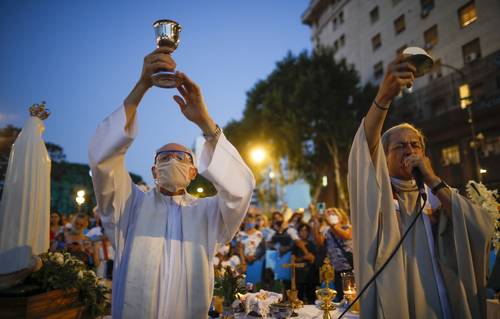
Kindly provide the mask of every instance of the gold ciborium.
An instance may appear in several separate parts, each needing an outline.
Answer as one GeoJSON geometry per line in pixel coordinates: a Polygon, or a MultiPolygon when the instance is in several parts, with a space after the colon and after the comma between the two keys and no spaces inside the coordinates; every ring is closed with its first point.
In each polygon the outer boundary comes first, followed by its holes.
{"type": "Polygon", "coordinates": [[[323,312],[323,319],[331,319],[330,311],[334,310],[335,309],[335,305],[333,304],[333,300],[338,292],[330,288],[326,287],[324,288],[320,288],[315,291],[317,298],[321,301],[320,308],[323,312]]]}
{"type": "MultiPolygon", "coordinates": [[[[153,23],[154,28],[156,37],[156,43],[157,47],[167,47],[170,53],[176,50],[179,44],[179,34],[182,28],[176,21],[170,20],[164,19],[166,20],[159,20],[153,23]]],[[[158,87],[165,88],[175,88],[178,84],[178,80],[174,72],[164,69],[160,69],[151,76],[153,84],[158,87]]]]}
{"type": "Polygon", "coordinates": [[[293,311],[292,316],[293,317],[295,317],[299,315],[294,311],[303,307],[303,303],[298,297],[298,290],[294,289],[289,289],[291,290],[286,290],[287,297],[291,307],[293,311]]]}

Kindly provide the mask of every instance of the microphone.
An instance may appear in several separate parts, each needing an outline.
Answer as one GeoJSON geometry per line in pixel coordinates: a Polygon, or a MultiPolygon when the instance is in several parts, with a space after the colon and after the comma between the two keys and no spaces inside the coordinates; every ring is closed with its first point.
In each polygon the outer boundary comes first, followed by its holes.
{"type": "Polygon", "coordinates": [[[425,189],[424,183],[423,180],[423,176],[419,168],[418,167],[414,167],[412,170],[412,174],[414,179],[415,179],[418,190],[419,193],[424,200],[428,199],[427,198],[427,195],[425,189]]]}

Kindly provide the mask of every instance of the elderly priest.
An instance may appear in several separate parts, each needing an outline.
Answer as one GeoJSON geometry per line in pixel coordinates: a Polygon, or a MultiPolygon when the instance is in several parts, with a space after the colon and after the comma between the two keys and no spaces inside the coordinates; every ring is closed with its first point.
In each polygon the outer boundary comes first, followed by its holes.
{"type": "Polygon", "coordinates": [[[390,64],[375,99],[355,136],[349,159],[349,188],[353,230],[354,261],[359,288],[363,287],[387,259],[421,208],[422,203],[418,188],[412,174],[417,167],[425,184],[422,191],[429,199],[420,216],[392,260],[388,264],[361,298],[361,317],[366,318],[486,318],[486,271],[488,248],[494,225],[493,218],[484,210],[474,205],[449,187],[435,174],[425,153],[424,138],[420,131],[407,123],[390,128],[381,136],[382,127],[392,101],[404,87],[412,85],[416,69],[403,55],[390,64]]]}
{"type": "MultiPolygon", "coordinates": [[[[186,188],[197,173],[192,153],[182,145],[171,143],[160,148],[156,153],[152,170],[156,187],[145,193],[134,185],[125,166],[124,157],[137,132],[136,113],[141,98],[152,85],[151,74],[160,69],[174,70],[175,63],[166,49],[160,48],[145,57],[142,73],[139,81],[121,106],[100,124],[90,144],[89,153],[93,182],[104,226],[114,244],[116,252],[113,286],[112,318],[206,318],[212,295],[213,285],[213,273],[212,260],[217,245],[229,241],[238,229],[248,208],[255,182],[252,174],[236,150],[228,141],[209,115],[199,87],[182,73],[177,73],[180,96],[173,96],[184,116],[202,130],[206,139],[201,155],[198,168],[201,174],[213,183],[217,190],[217,196],[201,199],[197,199],[187,193],[186,188]]],[[[167,118],[159,129],[170,127],[167,118]]]]}

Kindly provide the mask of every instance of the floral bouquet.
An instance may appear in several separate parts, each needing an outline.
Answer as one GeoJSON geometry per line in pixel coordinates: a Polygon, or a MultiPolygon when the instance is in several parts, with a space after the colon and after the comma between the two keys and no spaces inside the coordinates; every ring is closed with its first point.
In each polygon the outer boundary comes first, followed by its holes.
{"type": "Polygon", "coordinates": [[[85,306],[87,314],[93,318],[109,313],[110,307],[109,294],[110,296],[110,289],[104,286],[93,270],[87,270],[85,264],[75,257],[66,252],[48,252],[40,255],[43,264],[41,269],[31,274],[27,280],[41,287],[44,291],[48,291],[62,289],[67,291],[74,289],[78,290],[80,302],[85,306]]]}

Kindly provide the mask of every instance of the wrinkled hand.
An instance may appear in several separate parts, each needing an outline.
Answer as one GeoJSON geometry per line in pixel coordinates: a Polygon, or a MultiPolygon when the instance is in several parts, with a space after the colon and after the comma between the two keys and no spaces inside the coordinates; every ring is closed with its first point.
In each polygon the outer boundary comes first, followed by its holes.
{"type": "Polygon", "coordinates": [[[424,183],[431,187],[434,185],[435,181],[439,179],[435,174],[431,165],[430,159],[428,157],[417,154],[412,154],[408,156],[403,160],[403,167],[407,174],[411,175],[413,168],[416,167],[421,171],[424,181],[424,183]]]}
{"type": "Polygon", "coordinates": [[[143,66],[139,82],[149,88],[153,85],[151,75],[161,70],[174,71],[176,67],[176,64],[170,54],[172,50],[166,47],[160,47],[155,50],[144,58],[143,66]]]}
{"type": "Polygon", "coordinates": [[[414,75],[416,71],[416,67],[407,61],[407,55],[399,55],[394,61],[389,64],[388,68],[377,94],[376,101],[384,106],[389,104],[400,92],[405,87],[411,87],[415,79],[414,75]]]}
{"type": "Polygon", "coordinates": [[[188,76],[181,72],[176,72],[176,76],[179,80],[180,84],[177,88],[179,92],[182,96],[176,95],[173,97],[179,106],[182,112],[186,118],[196,124],[206,133],[211,134],[215,129],[215,124],[209,115],[207,107],[204,101],[200,87],[189,78],[188,76]]]}

